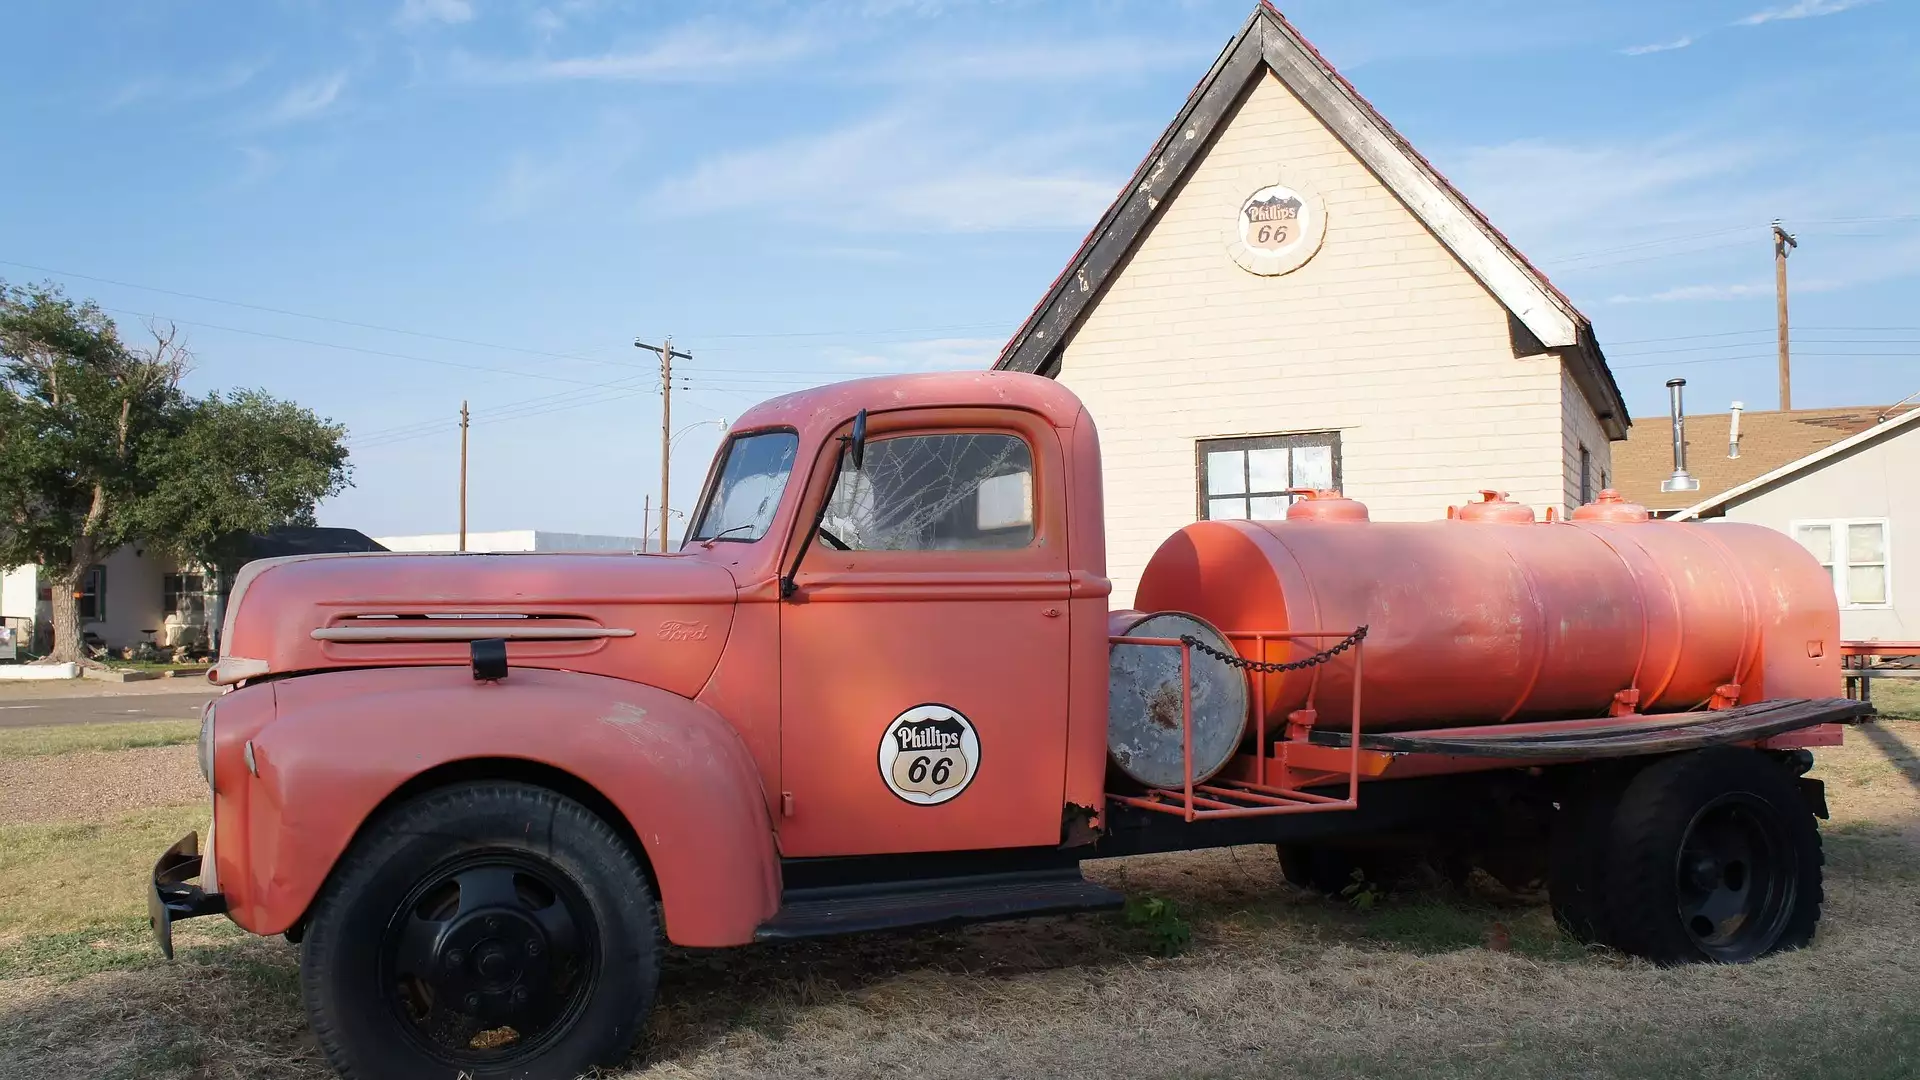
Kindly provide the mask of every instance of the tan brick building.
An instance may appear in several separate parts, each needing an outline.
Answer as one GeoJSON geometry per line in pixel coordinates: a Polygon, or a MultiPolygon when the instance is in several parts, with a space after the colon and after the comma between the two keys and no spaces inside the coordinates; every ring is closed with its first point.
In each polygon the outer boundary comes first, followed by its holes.
{"type": "Polygon", "coordinates": [[[1609,479],[1610,441],[1624,439],[1630,419],[1587,320],[1268,5],[1261,5],[1226,49],[995,365],[1058,377],[1086,401],[1101,427],[1105,455],[1110,570],[1119,603],[1129,602],[1141,568],[1168,533],[1201,517],[1281,516],[1290,486],[1337,486],[1369,504],[1375,519],[1429,519],[1488,487],[1540,508],[1572,506],[1609,479]]]}

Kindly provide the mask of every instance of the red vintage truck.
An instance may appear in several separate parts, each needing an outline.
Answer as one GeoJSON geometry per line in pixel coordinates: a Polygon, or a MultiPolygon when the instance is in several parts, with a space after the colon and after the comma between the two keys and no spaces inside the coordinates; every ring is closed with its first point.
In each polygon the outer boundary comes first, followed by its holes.
{"type": "Polygon", "coordinates": [[[1661,523],[1610,496],[1556,522],[1493,494],[1427,523],[1377,523],[1337,492],[1303,492],[1282,521],[1201,521],[1169,537],[1141,578],[1137,612],[1109,611],[1099,446],[1092,418],[1066,387],[1033,375],[974,372],[861,380],[776,398],[743,416],[719,451],[681,551],[670,555],[367,555],[292,557],[249,564],[235,583],[199,747],[214,818],[204,848],[189,835],[158,861],[149,898],[155,934],[169,956],[173,922],[212,913],[300,945],[304,1001],[319,1044],[344,1077],[568,1078],[625,1054],[648,1019],[664,945],[698,947],[1110,908],[1122,897],[1080,876],[1084,859],[1226,845],[1274,844],[1289,880],[1334,890],[1410,848],[1512,879],[1547,880],[1557,915],[1579,937],[1665,962],[1743,960],[1810,941],[1821,906],[1820,783],[1802,774],[1867,706],[1842,698],[1836,602],[1824,569],[1788,537],[1750,526],[1661,523]]]}

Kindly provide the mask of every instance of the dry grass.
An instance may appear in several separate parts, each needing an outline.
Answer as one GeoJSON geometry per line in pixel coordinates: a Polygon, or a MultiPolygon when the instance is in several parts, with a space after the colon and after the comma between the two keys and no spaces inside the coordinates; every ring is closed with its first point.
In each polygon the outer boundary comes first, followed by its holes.
{"type": "MultiPolygon", "coordinates": [[[[1480,892],[1396,896],[1366,915],[1278,884],[1270,852],[1253,848],[1099,863],[1090,873],[1131,892],[1171,899],[1192,923],[1195,943],[1182,956],[1163,958],[1117,918],[1078,918],[670,956],[655,1017],[627,1080],[757,1077],[1281,1077],[1390,1076],[1663,1078],[1913,1077],[1920,1064],[1920,725],[1889,722],[1820,757],[1832,807],[1828,914],[1814,948],[1739,968],[1659,970],[1611,955],[1583,953],[1556,933],[1537,902],[1480,892]]],[[[0,1014],[0,1077],[89,1080],[253,1077],[316,1080],[328,1076],[300,1022],[294,952],[283,943],[242,938],[206,919],[182,926],[183,960],[170,966],[73,942],[133,940],[135,922],[120,891],[192,815],[181,808],[80,834],[37,825],[2,833],[0,887],[94,863],[125,863],[64,885],[72,911],[26,897],[0,901],[0,1014]]]]}
{"type": "Polygon", "coordinates": [[[109,751],[182,745],[196,742],[200,723],[194,720],[160,720],[36,727],[0,730],[0,760],[57,755],[82,751],[109,751]]]}
{"type": "Polygon", "coordinates": [[[1890,719],[1920,720],[1920,680],[1906,681],[1884,679],[1874,681],[1871,692],[1875,707],[1883,717],[1890,719]]]}

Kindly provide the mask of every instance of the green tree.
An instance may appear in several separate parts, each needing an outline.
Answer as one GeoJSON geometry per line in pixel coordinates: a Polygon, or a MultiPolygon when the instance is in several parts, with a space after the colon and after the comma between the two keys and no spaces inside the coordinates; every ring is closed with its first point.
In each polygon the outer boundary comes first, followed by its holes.
{"type": "Polygon", "coordinates": [[[87,569],[132,539],[217,565],[228,560],[242,534],[279,525],[311,523],[316,501],[345,488],[349,475],[341,429],[294,405],[251,391],[192,400],[178,389],[191,358],[172,326],[150,325],[153,345],[134,349],[123,342],[114,323],[93,302],[74,302],[52,284],[12,288],[0,282],[0,568],[38,563],[51,585],[55,660],[81,661],[78,593],[87,569]]]}
{"type": "MultiPolygon", "coordinates": [[[[225,395],[215,393],[186,405],[184,422],[173,436],[159,441],[144,462],[150,491],[138,502],[134,527],[150,544],[219,571],[222,597],[246,555],[247,535],[286,525],[314,526],[316,501],[344,490],[351,478],[343,427],[320,418],[309,410],[258,390],[242,390],[225,395]]],[[[217,633],[220,616],[218,605],[208,613],[217,633]]]]}

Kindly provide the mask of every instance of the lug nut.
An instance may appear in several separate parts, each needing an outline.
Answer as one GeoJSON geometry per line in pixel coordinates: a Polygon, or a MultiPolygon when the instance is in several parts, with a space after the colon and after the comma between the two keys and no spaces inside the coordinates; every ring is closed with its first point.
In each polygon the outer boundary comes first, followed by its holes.
{"type": "Polygon", "coordinates": [[[499,931],[500,923],[498,917],[489,917],[485,923],[486,928],[490,933],[499,931]]]}
{"type": "Polygon", "coordinates": [[[448,967],[457,968],[463,965],[465,960],[465,954],[460,950],[456,949],[448,952],[446,956],[446,960],[448,967]]]}
{"type": "Polygon", "coordinates": [[[476,993],[469,993],[465,999],[466,1007],[470,1010],[477,1010],[481,1003],[480,995],[476,993]]]}
{"type": "Polygon", "coordinates": [[[523,1004],[529,999],[529,993],[525,986],[517,986],[512,991],[511,995],[512,1001],[516,1004],[523,1004]]]}
{"type": "Polygon", "coordinates": [[[526,955],[531,958],[538,957],[541,953],[541,944],[537,941],[528,941],[525,947],[526,955]]]}

